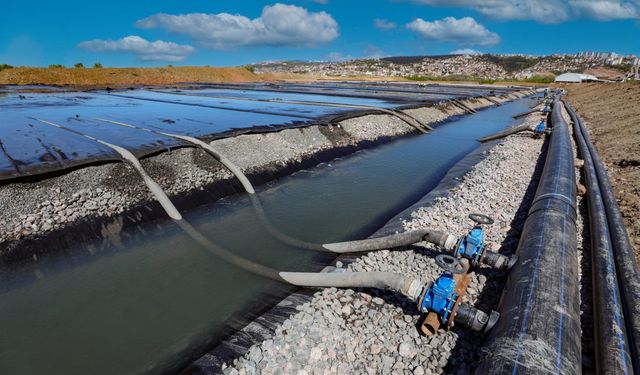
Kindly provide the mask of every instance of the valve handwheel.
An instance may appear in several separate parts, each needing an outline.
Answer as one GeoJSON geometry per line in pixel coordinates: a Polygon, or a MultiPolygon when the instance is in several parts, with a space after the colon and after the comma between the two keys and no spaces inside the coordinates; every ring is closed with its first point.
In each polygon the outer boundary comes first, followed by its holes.
{"type": "Polygon", "coordinates": [[[468,271],[468,265],[464,263],[459,259],[450,255],[445,254],[441,254],[436,256],[435,260],[437,265],[444,270],[453,274],[462,274],[468,271]]]}
{"type": "Polygon", "coordinates": [[[477,213],[471,213],[473,214],[469,214],[469,218],[473,221],[478,224],[481,224],[490,225],[494,223],[494,220],[490,217],[486,215],[477,213]]]}

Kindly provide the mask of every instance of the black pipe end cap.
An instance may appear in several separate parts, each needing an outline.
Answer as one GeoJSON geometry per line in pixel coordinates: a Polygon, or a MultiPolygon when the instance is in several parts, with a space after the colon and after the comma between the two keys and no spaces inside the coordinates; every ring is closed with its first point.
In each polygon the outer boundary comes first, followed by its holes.
{"type": "Polygon", "coordinates": [[[519,257],[515,254],[511,256],[506,266],[506,270],[510,270],[517,262],[519,259],[519,257]]]}
{"type": "Polygon", "coordinates": [[[485,326],[485,328],[483,332],[485,333],[492,329],[497,323],[500,317],[500,313],[492,309],[489,315],[489,318],[485,326]]]}

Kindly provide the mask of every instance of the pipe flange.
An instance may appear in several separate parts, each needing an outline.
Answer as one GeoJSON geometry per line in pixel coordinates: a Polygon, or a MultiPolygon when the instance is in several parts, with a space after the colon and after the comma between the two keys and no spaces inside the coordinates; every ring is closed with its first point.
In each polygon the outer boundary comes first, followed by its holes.
{"type": "Polygon", "coordinates": [[[450,255],[444,254],[440,254],[435,257],[436,264],[441,268],[447,272],[454,274],[463,274],[467,272],[470,267],[459,259],[450,255]]]}
{"type": "Polygon", "coordinates": [[[490,217],[486,215],[478,213],[472,213],[467,216],[471,219],[471,220],[478,224],[481,224],[490,225],[494,223],[494,220],[490,217]]]}

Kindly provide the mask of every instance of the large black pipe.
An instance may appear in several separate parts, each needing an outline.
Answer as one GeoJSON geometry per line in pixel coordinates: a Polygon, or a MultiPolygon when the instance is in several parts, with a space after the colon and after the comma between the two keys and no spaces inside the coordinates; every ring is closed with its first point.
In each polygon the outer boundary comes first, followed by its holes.
{"type": "Polygon", "coordinates": [[[536,193],[524,225],[517,251],[519,261],[510,271],[499,307],[501,318],[487,338],[476,374],[530,374],[553,373],[575,375],[581,374],[581,331],[580,322],[578,260],[576,246],[576,187],[573,152],[568,125],[561,115],[561,106],[556,99],[551,117],[552,128],[546,161],[536,193]]]}
{"type": "Polygon", "coordinates": [[[595,294],[597,290],[594,286],[594,297],[596,317],[596,345],[597,367],[603,372],[609,372],[609,369],[630,372],[633,366],[636,374],[640,372],[639,358],[640,328],[640,277],[636,260],[614,195],[603,163],[591,140],[582,120],[571,105],[565,101],[566,106],[574,124],[574,132],[579,149],[585,163],[585,178],[588,186],[590,218],[592,222],[592,251],[597,248],[599,253],[606,252],[597,256],[606,256],[607,266],[613,266],[617,278],[612,278],[610,274],[602,275],[594,271],[594,284],[607,282],[617,287],[616,292],[604,297],[595,294]],[[615,311],[625,317],[619,322],[613,322],[609,312],[600,312],[605,317],[598,317],[599,305],[605,304],[605,308],[610,308],[613,302],[617,302],[622,305],[622,312],[615,311]],[[593,241],[602,241],[601,235],[606,235],[608,248],[604,249],[593,245],[593,241]],[[593,232],[594,220],[604,229],[593,232]],[[618,343],[626,329],[627,341],[618,343]],[[632,366],[628,362],[625,354],[631,356],[632,366]],[[610,337],[609,331],[614,331],[614,337],[610,337]],[[619,301],[612,301],[611,297],[617,297],[619,301]],[[621,323],[626,326],[620,328],[616,325],[621,323]],[[592,204],[592,199],[597,201],[592,204]]]}

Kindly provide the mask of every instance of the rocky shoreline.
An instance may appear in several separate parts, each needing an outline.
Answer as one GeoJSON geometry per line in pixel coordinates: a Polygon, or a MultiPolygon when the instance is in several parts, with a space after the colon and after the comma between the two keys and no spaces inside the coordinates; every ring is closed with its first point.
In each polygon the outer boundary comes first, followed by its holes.
{"type": "MultiPolygon", "coordinates": [[[[419,334],[417,328],[419,314],[413,304],[393,293],[376,290],[341,290],[330,288],[315,292],[312,300],[296,307],[296,312],[275,329],[274,336],[251,347],[245,355],[227,363],[217,370],[227,374],[276,374],[281,373],[310,374],[355,373],[359,374],[396,373],[412,374],[471,373],[481,354],[482,336],[459,326],[427,338],[419,334]]],[[[434,199],[429,205],[414,211],[409,219],[402,222],[404,230],[428,227],[457,235],[464,235],[473,226],[466,214],[473,212],[481,212],[492,216],[496,222],[487,228],[486,235],[494,250],[508,255],[514,252],[544,161],[546,143],[525,133],[511,136],[487,151],[484,159],[469,171],[458,185],[444,197],[434,199]]],[[[355,271],[385,271],[403,273],[426,280],[434,280],[441,273],[434,261],[435,249],[429,244],[421,243],[399,251],[382,251],[370,253],[345,266],[340,261],[335,265],[355,271]]],[[[470,274],[469,288],[464,300],[485,311],[494,308],[500,296],[506,274],[484,266],[470,274]]],[[[540,114],[532,114],[525,121],[533,126],[541,119],[540,114]]]]}
{"type": "MultiPolygon", "coordinates": [[[[58,248],[64,248],[67,241],[79,241],[79,237],[70,238],[62,233],[84,233],[88,236],[116,237],[124,222],[148,220],[165,215],[132,168],[123,163],[110,163],[78,169],[68,173],[35,181],[10,183],[0,186],[0,203],[4,214],[0,221],[0,264],[36,260],[40,252],[49,250],[48,244],[55,242],[58,248]]],[[[256,185],[330,159],[414,133],[414,129],[398,119],[387,115],[372,114],[342,121],[330,126],[318,125],[269,133],[244,135],[212,141],[211,145],[236,163],[256,185]]],[[[212,158],[199,149],[181,148],[141,160],[143,166],[176,203],[179,209],[186,209],[240,191],[239,186],[231,174],[212,158]]],[[[404,110],[424,123],[433,124],[464,114],[461,108],[446,103],[436,106],[404,110]]],[[[479,109],[495,105],[494,101],[504,102],[516,99],[530,93],[526,91],[498,97],[469,99],[462,101],[468,107],[479,109]]]]}

